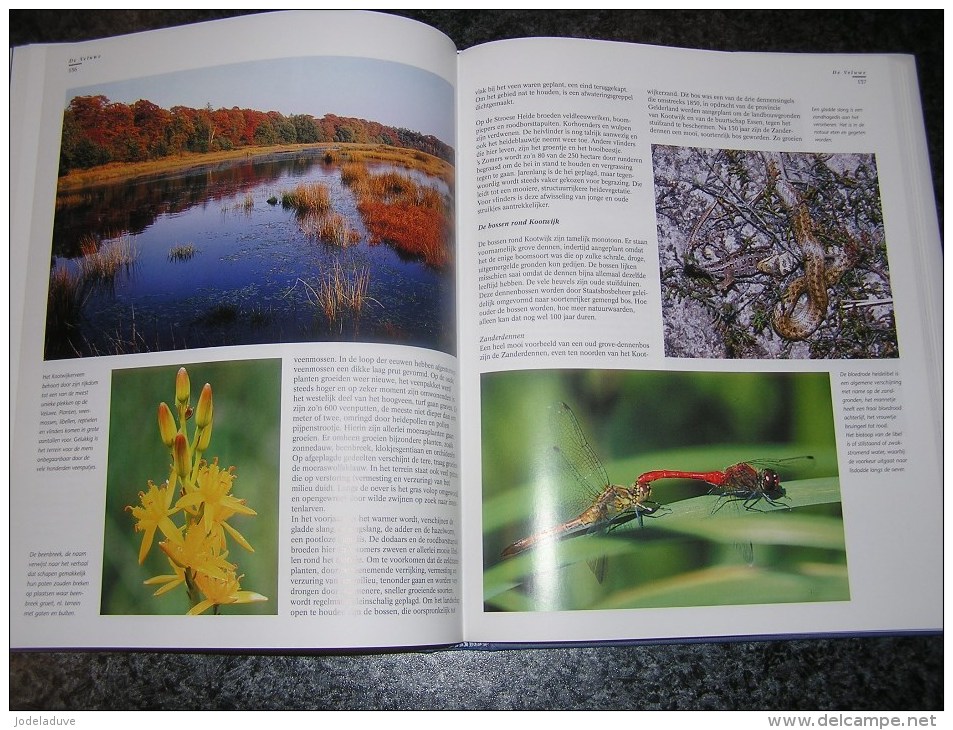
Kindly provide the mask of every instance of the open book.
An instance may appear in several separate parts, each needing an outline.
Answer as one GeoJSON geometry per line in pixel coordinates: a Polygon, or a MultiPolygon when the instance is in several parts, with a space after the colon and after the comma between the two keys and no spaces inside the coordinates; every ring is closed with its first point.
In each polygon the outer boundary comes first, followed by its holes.
{"type": "Polygon", "coordinates": [[[522,39],[457,50],[446,36],[420,23],[375,13],[269,13],[82,44],[16,48],[11,79],[12,450],[10,597],[11,647],[314,648],[486,645],[940,630],[942,624],[940,245],[912,59],[907,57],[729,54],[578,40],[522,39]]]}

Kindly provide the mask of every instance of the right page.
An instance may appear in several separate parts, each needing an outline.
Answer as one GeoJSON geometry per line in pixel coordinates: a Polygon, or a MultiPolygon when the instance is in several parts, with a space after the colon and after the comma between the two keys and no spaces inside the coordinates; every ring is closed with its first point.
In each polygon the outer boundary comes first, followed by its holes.
{"type": "Polygon", "coordinates": [[[941,627],[940,246],[912,57],[728,54],[573,40],[533,39],[480,46],[460,54],[459,107],[459,213],[461,359],[466,639],[473,642],[550,642],[935,630],[941,627]]]}

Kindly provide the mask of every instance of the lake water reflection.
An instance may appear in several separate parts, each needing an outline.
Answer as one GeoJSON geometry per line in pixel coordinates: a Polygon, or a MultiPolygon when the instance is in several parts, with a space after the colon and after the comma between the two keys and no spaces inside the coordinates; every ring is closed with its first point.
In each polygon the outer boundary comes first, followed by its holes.
{"type": "MultiPolygon", "coordinates": [[[[386,245],[371,245],[351,190],[341,182],[341,166],[324,161],[324,149],[309,152],[276,154],[145,179],[88,188],[65,197],[58,205],[54,222],[51,279],[82,280],[81,291],[64,295],[51,284],[51,302],[47,320],[46,359],[216,346],[284,342],[333,341],[393,342],[455,352],[453,267],[441,270],[405,257],[386,245]],[[329,189],[334,211],[344,217],[361,238],[356,245],[343,247],[322,243],[300,224],[295,212],[280,206],[281,195],[299,184],[321,182],[329,189]],[[347,277],[363,271],[370,277],[361,313],[350,312],[331,320],[314,304],[318,282],[335,270],[347,277]],[[135,257],[113,276],[97,278],[83,275],[91,245],[102,253],[126,246],[135,257]]],[[[445,182],[393,166],[367,164],[372,173],[395,170],[450,196],[445,182]]]]}

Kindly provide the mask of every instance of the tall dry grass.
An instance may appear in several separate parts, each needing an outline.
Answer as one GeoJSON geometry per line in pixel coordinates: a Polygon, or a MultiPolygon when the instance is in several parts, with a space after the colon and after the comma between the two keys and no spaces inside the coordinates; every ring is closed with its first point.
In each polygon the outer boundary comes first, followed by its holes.
{"type": "Polygon", "coordinates": [[[327,214],[332,212],[332,203],[329,189],[326,185],[319,183],[299,184],[291,191],[283,192],[281,196],[281,203],[284,208],[294,210],[298,215],[315,214],[327,214]]]}
{"type": "Polygon", "coordinates": [[[56,265],[51,271],[49,283],[46,325],[46,356],[56,357],[79,352],[75,340],[78,336],[84,304],[96,286],[112,287],[120,273],[128,273],[135,267],[138,255],[131,238],[125,235],[102,244],[94,235],[84,235],[79,242],[80,256],[77,265],[56,265]]]}
{"type": "Polygon", "coordinates": [[[64,267],[57,267],[51,273],[48,295],[48,308],[47,315],[48,323],[55,324],[64,328],[74,327],[79,321],[83,304],[88,293],[81,274],[64,267]]]}
{"type": "MultiPolygon", "coordinates": [[[[133,163],[112,163],[91,169],[75,170],[58,179],[58,194],[63,194],[93,185],[132,179],[147,175],[151,176],[189,169],[199,166],[253,157],[252,153],[247,147],[233,150],[198,153],[185,153],[172,157],[133,163]]],[[[336,164],[345,160],[364,160],[389,163],[416,170],[443,180],[452,188],[454,184],[454,169],[452,164],[442,159],[416,150],[379,144],[334,143],[331,149],[327,149],[324,160],[329,164],[336,164]]],[[[254,154],[269,155],[277,151],[288,152],[327,148],[327,143],[313,144],[277,145],[257,148],[254,154]]]]}
{"type": "Polygon", "coordinates": [[[334,211],[329,188],[321,183],[300,184],[290,191],[281,194],[281,203],[284,208],[294,210],[301,230],[309,238],[316,239],[328,244],[344,247],[356,244],[360,239],[360,234],[348,223],[347,219],[334,211]]]}
{"type": "Polygon", "coordinates": [[[370,163],[386,163],[421,172],[429,176],[443,180],[452,189],[455,182],[453,165],[441,159],[425,153],[407,148],[393,147],[385,145],[345,145],[341,157],[360,164],[370,163]]]}
{"type": "Polygon", "coordinates": [[[171,247],[167,258],[171,261],[187,261],[194,257],[198,251],[195,245],[191,243],[186,244],[176,244],[171,247]]]}
{"type": "Polygon", "coordinates": [[[409,176],[394,172],[371,174],[365,165],[350,162],[342,172],[342,181],[349,185],[357,199],[357,207],[370,234],[372,244],[385,243],[410,256],[420,258],[435,268],[446,268],[452,264],[452,212],[444,196],[432,187],[418,184],[409,176]]]}
{"type": "Polygon", "coordinates": [[[112,284],[121,271],[130,272],[135,265],[137,257],[137,253],[131,239],[125,235],[105,243],[100,243],[94,236],[86,235],[80,240],[80,275],[86,282],[112,284]]]}
{"type": "Polygon", "coordinates": [[[342,183],[348,186],[354,187],[363,183],[366,179],[369,173],[366,164],[359,162],[351,162],[342,163],[340,173],[342,183]]]}
{"type": "Polygon", "coordinates": [[[337,261],[330,271],[326,272],[322,278],[318,289],[319,303],[331,322],[345,309],[355,313],[360,313],[366,300],[370,277],[368,267],[356,267],[350,272],[346,272],[337,261]]]}
{"type": "Polygon", "coordinates": [[[348,314],[359,316],[367,303],[377,301],[368,296],[370,277],[369,267],[365,265],[352,265],[348,271],[339,261],[335,261],[328,269],[322,272],[316,281],[310,282],[299,279],[305,290],[306,297],[312,306],[323,312],[330,326],[336,323],[343,326],[343,317],[348,314]]]}
{"type": "Polygon", "coordinates": [[[301,229],[308,238],[313,238],[328,244],[343,247],[354,245],[360,241],[360,234],[349,223],[345,217],[337,213],[315,215],[310,214],[299,217],[298,222],[301,229]]]}

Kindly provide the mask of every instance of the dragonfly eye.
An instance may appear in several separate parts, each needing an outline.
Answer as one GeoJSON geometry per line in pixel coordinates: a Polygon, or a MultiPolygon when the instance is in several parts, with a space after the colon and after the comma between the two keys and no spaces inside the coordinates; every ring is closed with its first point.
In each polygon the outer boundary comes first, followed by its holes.
{"type": "Polygon", "coordinates": [[[762,481],[761,488],[764,495],[768,498],[774,500],[785,496],[785,491],[781,485],[779,473],[771,469],[765,469],[762,476],[762,481]]]}

